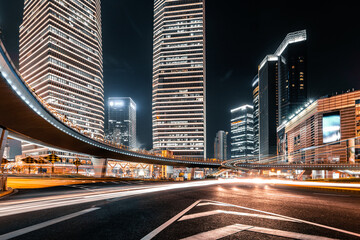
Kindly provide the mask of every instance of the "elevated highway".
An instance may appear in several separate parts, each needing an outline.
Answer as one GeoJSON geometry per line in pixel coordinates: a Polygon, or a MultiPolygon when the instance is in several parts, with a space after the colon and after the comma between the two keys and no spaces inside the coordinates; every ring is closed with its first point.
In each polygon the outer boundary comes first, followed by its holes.
{"type": "Polygon", "coordinates": [[[330,170],[328,171],[337,170],[360,170],[360,164],[305,164],[307,163],[301,164],[290,164],[292,163],[284,164],[276,163],[272,164],[268,164],[246,163],[231,163],[229,162],[223,165],[226,167],[236,168],[240,169],[249,170],[253,169],[262,170],[273,170],[271,169],[280,170],[330,170]]]}
{"type": "Polygon", "coordinates": [[[179,166],[215,168],[222,165],[218,162],[206,159],[176,158],[168,158],[147,152],[143,151],[131,151],[121,146],[108,143],[96,140],[89,137],[84,134],[78,129],[49,108],[30,88],[21,77],[6,51],[4,45],[0,42],[0,123],[0,127],[8,131],[10,136],[26,140],[46,146],[71,152],[85,154],[101,159],[113,159],[132,162],[140,162],[153,164],[179,166]]]}

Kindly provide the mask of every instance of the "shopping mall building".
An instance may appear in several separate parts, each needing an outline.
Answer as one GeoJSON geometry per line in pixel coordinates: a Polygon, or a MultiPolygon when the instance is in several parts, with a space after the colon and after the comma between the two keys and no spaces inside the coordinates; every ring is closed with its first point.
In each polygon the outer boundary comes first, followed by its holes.
{"type": "Polygon", "coordinates": [[[286,161],[296,163],[354,163],[360,161],[360,91],[349,91],[346,93],[323,97],[316,101],[310,101],[304,107],[300,109],[287,120],[279,126],[277,130],[278,156],[286,161]]]}

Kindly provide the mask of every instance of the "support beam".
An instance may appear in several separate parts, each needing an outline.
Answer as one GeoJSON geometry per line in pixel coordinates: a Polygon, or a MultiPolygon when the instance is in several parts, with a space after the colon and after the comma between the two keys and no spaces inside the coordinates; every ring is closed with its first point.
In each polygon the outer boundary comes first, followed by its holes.
{"type": "Polygon", "coordinates": [[[106,176],[108,161],[108,159],[104,158],[94,158],[94,156],[91,160],[93,164],[94,170],[94,177],[103,178],[106,176]]]}
{"type": "Polygon", "coordinates": [[[4,154],[4,150],[6,145],[8,135],[8,131],[7,130],[0,127],[0,163],[2,159],[4,154]]]}

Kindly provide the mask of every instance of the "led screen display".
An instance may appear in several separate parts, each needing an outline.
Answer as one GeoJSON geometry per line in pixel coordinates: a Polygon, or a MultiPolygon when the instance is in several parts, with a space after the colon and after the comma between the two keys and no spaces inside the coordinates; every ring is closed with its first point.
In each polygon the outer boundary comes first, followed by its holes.
{"type": "Polygon", "coordinates": [[[323,143],[329,143],[333,142],[338,141],[341,139],[340,125],[340,113],[338,112],[332,112],[334,113],[324,114],[323,117],[323,143]]]}

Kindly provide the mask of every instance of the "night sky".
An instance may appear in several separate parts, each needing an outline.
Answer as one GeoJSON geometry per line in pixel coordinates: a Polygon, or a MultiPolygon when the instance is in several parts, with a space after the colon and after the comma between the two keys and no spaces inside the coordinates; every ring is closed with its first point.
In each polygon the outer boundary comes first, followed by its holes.
{"type": "MultiPolygon", "coordinates": [[[[240,105],[252,103],[251,81],[257,73],[257,66],[267,54],[273,54],[288,32],[306,29],[308,33],[309,96],[314,99],[327,94],[338,93],[354,88],[360,90],[360,38],[358,10],[352,3],[327,1],[317,5],[314,1],[290,1],[298,5],[292,5],[287,1],[207,0],[206,5],[207,89],[207,135],[208,156],[213,157],[213,144],[215,133],[219,130],[229,131],[230,109],[240,105]]],[[[153,0],[102,0],[105,98],[119,96],[133,98],[137,105],[137,120],[138,142],[148,149],[152,148],[151,123],[152,47],[153,0]]],[[[6,47],[14,62],[18,64],[18,30],[22,17],[23,0],[0,0],[0,25],[3,29],[6,47]]]]}

